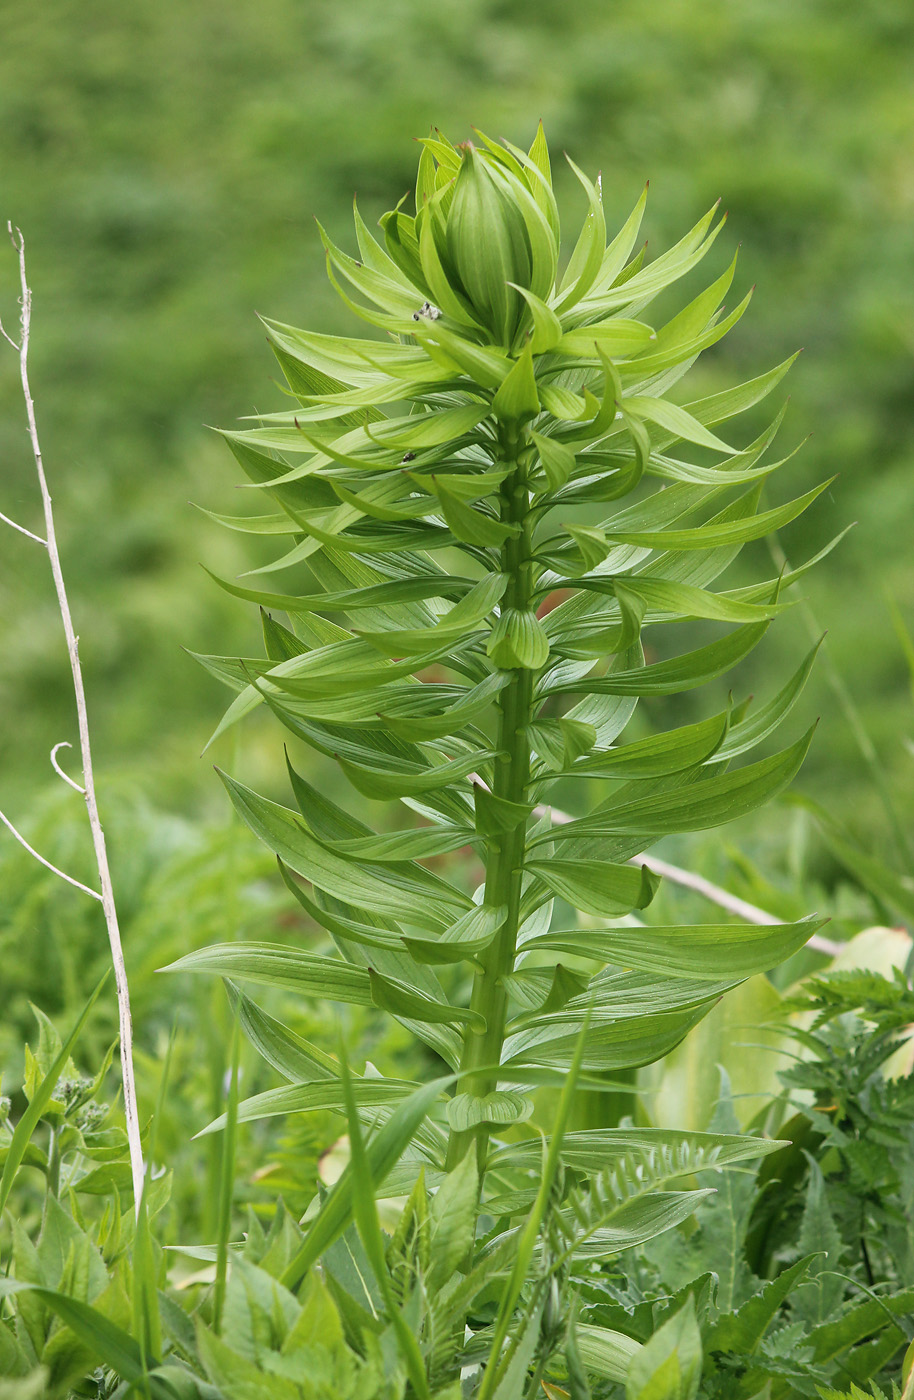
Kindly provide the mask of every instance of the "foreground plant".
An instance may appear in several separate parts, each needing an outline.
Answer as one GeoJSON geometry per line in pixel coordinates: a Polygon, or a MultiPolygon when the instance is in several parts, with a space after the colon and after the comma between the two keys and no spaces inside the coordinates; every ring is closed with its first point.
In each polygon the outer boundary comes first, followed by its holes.
{"type": "Polygon", "coordinates": [[[615,1127],[563,1133],[572,1095],[668,1053],[730,987],[797,951],[819,924],[651,926],[640,923],[658,882],[636,857],[661,836],[716,826],[757,808],[791,782],[811,735],[768,758],[730,768],[773,734],[804,686],[814,651],[778,693],[753,710],[730,704],[709,718],[620,745],[639,700],[680,695],[726,674],[760,643],[788,588],[809,566],[741,588],[711,589],[745,544],[798,517],[822,488],[761,511],[761,489],[783,461],[764,460],[784,414],[742,449],[711,430],[765,399],[792,363],[685,406],[666,397],[697,358],[741,319],[749,298],[722,314],[736,262],[659,330],[642,319],[649,302],[703,259],[722,229],[713,209],[670,251],[649,264],[635,248],[645,197],[608,245],[600,191],[574,166],[589,208],[565,271],[559,278],[559,221],[542,130],[528,154],[506,143],[455,148],[439,137],[422,143],[414,218],[400,206],[382,219],[383,247],[355,213],[359,259],[344,255],[323,232],[330,277],[346,304],[385,337],[349,340],[266,323],[296,406],[224,435],[252,483],[278,507],[271,515],[219,518],[231,528],[290,538],[288,550],[258,573],[297,571],[298,592],[222,586],[263,608],[264,658],[200,658],[238,693],[217,734],[265,703],[299,741],[335,762],[359,798],[403,804],[423,822],[378,834],[288,767],[297,811],[280,806],[223,775],[237,812],[277,855],[288,889],[335,944],[335,954],[244,942],[195,952],[174,966],[225,975],[245,1032],[292,1085],[240,1105],[241,1119],[319,1107],[349,1111],[354,1162],[322,1205],[282,1278],[293,1289],[358,1230],[373,1286],[359,1301],[339,1265],[337,1289],[355,1345],[380,1312],[395,1330],[412,1394],[463,1382],[481,1398],[532,1395],[553,1375],[584,1396],[588,1373],[623,1380],[634,1343],[572,1322],[580,1272],[683,1221],[706,1192],[679,1188],[692,1173],[761,1154],[773,1145],[747,1137],[615,1127]],[[425,1087],[368,1073],[349,1082],[337,1061],[284,1028],[234,986],[235,979],[382,1009],[402,1022],[441,1059],[448,1073],[425,1087]],[[676,622],[732,626],[689,652],[647,662],[642,635],[650,627],[661,649],[676,622]],[[534,1109],[528,1089],[565,1082],[562,1108],[542,1143],[521,1126],[534,1109]],[[370,1200],[412,1191],[398,1234],[383,1244],[370,1200]],[[485,878],[475,891],[422,863],[457,852],[485,878]],[[582,816],[554,826],[547,803],[558,781],[582,816]],[[591,916],[577,928],[568,908],[591,916]]]}

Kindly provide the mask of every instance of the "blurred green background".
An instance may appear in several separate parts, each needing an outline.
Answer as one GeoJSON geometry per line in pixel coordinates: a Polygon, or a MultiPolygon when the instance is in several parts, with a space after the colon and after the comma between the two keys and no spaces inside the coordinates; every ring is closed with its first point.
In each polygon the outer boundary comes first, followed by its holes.
{"type": "MultiPolygon", "coordinates": [[[[345,330],[349,317],[327,286],[314,214],[348,247],[352,192],[372,219],[410,187],[418,152],[413,140],[435,123],[459,141],[475,126],[528,143],[541,116],[553,147],[602,175],[609,224],[621,222],[650,178],[649,254],[674,241],[720,195],[731,221],[700,276],[707,282],[743,243],[735,292],[759,284],[750,314],[698,370],[700,391],[759,372],[805,346],[787,385],[793,398],[782,442],[814,436],[772,489],[774,504],[837,472],[838,481],[784,540],[792,558],[806,557],[851,520],[859,525],[805,588],[903,806],[914,796],[914,767],[903,749],[912,719],[905,667],[886,602],[888,590],[909,622],[914,611],[914,285],[911,268],[914,197],[914,14],[908,0],[662,0],[649,7],[637,0],[438,0],[232,0],[37,0],[31,7],[3,0],[0,63],[0,213],[24,229],[34,296],[33,386],[87,678],[101,781],[124,778],[159,807],[190,814],[223,811],[222,789],[198,754],[220,711],[225,693],[181,651],[250,652],[257,620],[210,584],[197,562],[231,575],[246,567],[245,547],[188,504],[238,511],[234,462],[206,425],[281,404],[256,311],[326,331],[345,330]]],[[[1,551],[0,804],[20,816],[51,777],[46,754],[56,740],[75,737],[68,671],[45,557],[34,545],[8,531],[1,551]]],[[[880,830],[878,801],[821,662],[804,703],[824,718],[801,784],[866,829],[880,830]]],[[[0,354],[0,509],[34,527],[38,506],[13,355],[0,354]]],[[[808,644],[802,616],[779,623],[748,683],[764,692],[808,644]]],[[[247,768],[278,765],[279,735],[254,726],[244,744],[247,768]]],[[[0,255],[0,309],[9,328],[16,320],[16,271],[12,251],[0,255]]],[[[573,178],[560,170],[560,197],[571,221],[581,214],[573,178]]]]}

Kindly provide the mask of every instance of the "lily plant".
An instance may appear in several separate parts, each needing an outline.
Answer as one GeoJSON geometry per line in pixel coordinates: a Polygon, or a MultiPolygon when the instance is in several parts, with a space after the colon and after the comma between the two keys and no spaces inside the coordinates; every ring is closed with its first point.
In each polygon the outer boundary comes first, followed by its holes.
{"type": "Polygon", "coordinates": [[[810,671],[814,650],[775,694],[660,731],[650,705],[722,678],[761,643],[788,590],[814,562],[747,585],[714,587],[744,546],[795,520],[824,488],[763,509],[761,493],[783,462],[769,453],[785,409],[746,445],[730,422],[775,391],[792,360],[709,396],[689,399],[686,372],[744,316],[750,296],[723,312],[737,259],[663,325],[648,320],[650,303],[705,259],[725,225],[714,206],[673,248],[650,261],[637,241],[647,192],[609,240],[600,187],[570,162],[586,198],[586,217],[566,259],[543,128],[528,151],[483,137],[457,148],[438,134],[422,142],[413,213],[404,198],[372,234],[355,208],[356,257],[322,234],[330,279],[346,306],[371,329],[359,339],[264,323],[293,404],[223,436],[270,513],[218,518],[230,528],[282,540],[281,557],[254,572],[293,581],[280,592],[219,580],[228,592],[263,609],[264,656],[199,658],[237,693],[216,734],[265,705],[303,748],[335,763],[352,800],[340,806],[288,761],[293,805],[281,806],[222,774],[240,818],[276,853],[282,878],[315,927],[305,946],[231,943],[189,954],[176,967],[223,976],[245,1033],[289,1083],[239,1105],[240,1120],[323,1107],[348,1115],[353,1160],[322,1201],[283,1280],[294,1289],[317,1262],[345,1295],[338,1242],[364,1250],[370,1300],[347,1293],[347,1329],[372,1328],[380,1309],[402,1346],[410,1392],[467,1395],[542,1395],[539,1382],[586,1387],[588,1374],[624,1380],[636,1343],[595,1325],[574,1325],[578,1284],[588,1268],[683,1222],[707,1193],[688,1188],[695,1171],[756,1156],[778,1145],[733,1134],[674,1132],[624,1122],[573,1130],[572,1100],[668,1053],[729,989],[801,949],[818,920],[760,926],[651,924],[648,910],[659,882],[640,856],[661,837],[715,827],[756,809],[787,787],[800,766],[812,734],[746,763],[791,710],[810,671]],[[306,997],[379,1009],[426,1044],[440,1068],[425,1085],[352,1069],[271,1017],[237,983],[286,987],[306,997]],[[412,1193],[393,1239],[379,1234],[373,1197],[412,1193]],[[565,1086],[552,1119],[534,1110],[539,1089],[565,1086]],[[574,819],[551,811],[556,786],[574,819]],[[680,626],[701,645],[676,649],[680,626]],[[637,738],[626,737],[643,700],[637,738]]]}

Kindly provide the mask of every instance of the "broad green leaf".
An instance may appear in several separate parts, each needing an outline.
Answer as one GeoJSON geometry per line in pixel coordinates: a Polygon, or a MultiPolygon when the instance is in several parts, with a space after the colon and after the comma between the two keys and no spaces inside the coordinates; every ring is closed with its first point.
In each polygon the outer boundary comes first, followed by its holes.
{"type": "Polygon", "coordinates": [[[491,407],[496,418],[503,422],[523,423],[539,414],[541,407],[534,373],[531,344],[528,343],[494,396],[491,407]]]}
{"type": "Polygon", "coordinates": [[[439,937],[434,939],[403,935],[402,942],[416,962],[427,965],[436,965],[476,959],[477,955],[490,945],[504,921],[507,911],[505,906],[482,905],[476,905],[439,937]]]}
{"type": "Polygon", "coordinates": [[[526,822],[533,810],[533,804],[512,802],[489,791],[476,782],[474,786],[474,800],[476,829],[481,836],[496,836],[515,829],[523,822],[526,822]]]}
{"type": "Polygon", "coordinates": [[[575,1326],[575,1336],[581,1358],[588,1371],[617,1384],[624,1384],[633,1359],[641,1352],[642,1344],[625,1334],[591,1324],[577,1322],[575,1326]]]}
{"type": "MultiPolygon", "coordinates": [[[[606,1071],[649,1064],[669,1053],[710,1010],[717,996],[709,990],[708,999],[674,1011],[638,1014],[627,1017],[595,1018],[590,1028],[584,1056],[584,1069],[606,1071]]],[[[586,1005],[569,1011],[553,1012],[539,1024],[530,1025],[509,1034],[505,1042],[503,1064],[514,1082],[523,1082],[523,1066],[567,1068],[574,1050],[580,1019],[586,1005]]]]}
{"type": "MultiPolygon", "coordinates": [[[[565,332],[557,347],[557,352],[579,358],[583,357],[599,361],[599,351],[619,359],[626,358],[644,349],[656,338],[650,326],[636,320],[621,318],[613,318],[565,332]]],[[[640,363],[636,359],[632,364],[636,366],[640,363]]]]}
{"type": "Polygon", "coordinates": [[[582,1261],[605,1259],[636,1247],[677,1226],[687,1219],[712,1192],[708,1189],[687,1191],[668,1191],[652,1190],[635,1199],[608,1202],[604,1210],[596,1212],[580,1232],[576,1232],[567,1249],[567,1257],[582,1261]]]}
{"type": "Polygon", "coordinates": [[[533,1111],[533,1102],[522,1094],[508,1091],[494,1091],[480,1098],[467,1093],[459,1094],[448,1101],[446,1110],[448,1121],[454,1130],[460,1132],[469,1131],[484,1123],[502,1127],[525,1121],[533,1111]]]}
{"type": "Polygon", "coordinates": [[[626,397],[625,404],[626,410],[637,417],[657,424],[677,437],[734,456],[736,450],[708,430],[687,410],[668,401],[644,395],[626,397]]]}
{"type": "Polygon", "coordinates": [[[532,750],[541,757],[549,771],[558,772],[571,767],[575,760],[592,749],[597,739],[597,730],[593,724],[566,716],[558,720],[540,719],[526,728],[532,750]]]}
{"type": "Polygon", "coordinates": [[[554,438],[543,436],[531,430],[530,436],[537,449],[549,489],[554,492],[559,490],[575,471],[576,459],[572,449],[554,438]]]}
{"type": "Polygon", "coordinates": [[[651,902],[660,882],[645,866],[620,865],[609,862],[581,860],[573,861],[551,859],[547,861],[527,861],[525,867],[553,892],[574,906],[598,917],[621,917],[635,908],[643,909],[651,902]]]}
{"type": "Polygon", "coordinates": [[[506,606],[491,630],[486,649],[491,661],[502,670],[520,669],[539,670],[547,663],[549,656],[549,641],[541,623],[533,611],[506,606]]]}
{"type": "Polygon", "coordinates": [[[652,1335],[632,1361],[626,1377],[626,1400],[695,1400],[702,1377],[703,1356],[702,1341],[695,1313],[694,1299],[690,1295],[685,1305],[671,1317],[652,1335]]]}

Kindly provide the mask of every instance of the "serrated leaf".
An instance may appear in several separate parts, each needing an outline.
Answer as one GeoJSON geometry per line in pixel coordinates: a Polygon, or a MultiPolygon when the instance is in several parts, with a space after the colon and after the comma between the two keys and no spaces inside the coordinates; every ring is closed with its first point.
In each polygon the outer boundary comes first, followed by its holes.
{"type": "Polygon", "coordinates": [[[755,1353],[785,1300],[804,1279],[817,1255],[811,1253],[783,1271],[734,1311],[722,1314],[712,1328],[707,1340],[707,1350],[742,1355],[751,1355],[755,1353]]]}

